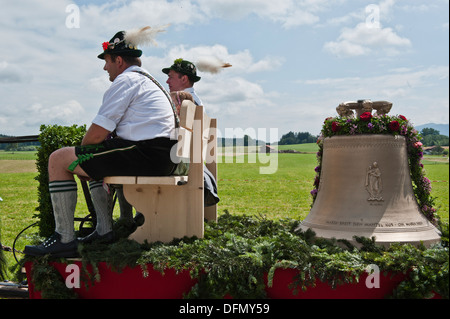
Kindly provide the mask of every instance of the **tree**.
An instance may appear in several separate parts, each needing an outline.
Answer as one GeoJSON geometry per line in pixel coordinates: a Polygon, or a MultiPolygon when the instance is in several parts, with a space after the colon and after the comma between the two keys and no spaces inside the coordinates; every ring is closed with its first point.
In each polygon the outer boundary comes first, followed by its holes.
{"type": "Polygon", "coordinates": [[[423,128],[421,132],[422,136],[430,136],[428,135],[439,136],[440,134],[440,132],[432,128],[423,128]]]}
{"type": "Polygon", "coordinates": [[[13,152],[18,151],[19,145],[18,143],[9,143],[11,144],[7,144],[6,148],[5,146],[5,151],[9,152],[13,152]]]}
{"type": "Polygon", "coordinates": [[[423,136],[422,143],[426,146],[448,146],[449,144],[449,137],[447,136],[442,135],[436,130],[432,128],[423,128],[421,132],[422,138],[423,136]]]}
{"type": "Polygon", "coordinates": [[[249,146],[249,140],[251,140],[251,137],[247,136],[249,135],[244,135],[244,139],[243,137],[244,141],[244,146],[249,146]]]}
{"type": "Polygon", "coordinates": [[[317,137],[314,136],[307,132],[301,132],[295,133],[291,131],[290,132],[282,136],[279,142],[277,143],[280,145],[286,145],[299,144],[312,143],[316,142],[317,138],[317,137]]]}

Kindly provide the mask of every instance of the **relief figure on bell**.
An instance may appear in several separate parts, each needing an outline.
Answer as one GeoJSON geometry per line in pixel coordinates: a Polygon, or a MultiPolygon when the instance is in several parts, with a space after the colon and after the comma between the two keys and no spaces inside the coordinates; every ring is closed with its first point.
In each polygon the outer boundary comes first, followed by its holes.
{"type": "Polygon", "coordinates": [[[381,197],[382,189],[382,184],[381,171],[379,167],[377,162],[375,162],[371,165],[370,165],[367,171],[365,185],[366,189],[368,192],[370,196],[367,201],[383,201],[383,198],[381,197]]]}

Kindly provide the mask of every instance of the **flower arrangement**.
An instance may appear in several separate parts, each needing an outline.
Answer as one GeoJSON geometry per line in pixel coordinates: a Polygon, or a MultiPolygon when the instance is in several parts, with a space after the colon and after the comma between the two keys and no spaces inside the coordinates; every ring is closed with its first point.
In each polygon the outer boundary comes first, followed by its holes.
{"type": "Polygon", "coordinates": [[[423,150],[421,141],[421,136],[405,116],[401,115],[393,116],[373,114],[370,112],[365,112],[358,116],[350,118],[344,117],[330,117],[325,120],[317,142],[319,149],[317,153],[318,165],[315,169],[316,175],[314,182],[314,188],[311,192],[314,202],[317,196],[319,186],[323,152],[323,142],[325,138],[334,136],[345,135],[349,136],[353,135],[370,134],[387,134],[404,136],[406,140],[409,164],[414,193],[422,212],[430,222],[437,226],[438,218],[434,206],[434,199],[431,195],[431,182],[425,175],[424,167],[421,161],[423,157],[423,150]]]}

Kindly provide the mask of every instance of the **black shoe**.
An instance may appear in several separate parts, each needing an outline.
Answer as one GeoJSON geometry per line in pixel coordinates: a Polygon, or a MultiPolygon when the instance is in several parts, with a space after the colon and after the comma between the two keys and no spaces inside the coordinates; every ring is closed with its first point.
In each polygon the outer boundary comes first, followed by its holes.
{"type": "Polygon", "coordinates": [[[128,227],[129,233],[129,234],[134,233],[137,229],[139,227],[143,225],[145,221],[145,218],[143,214],[138,212],[136,212],[136,214],[132,221],[131,222],[128,227]]]}
{"type": "Polygon", "coordinates": [[[60,234],[55,232],[54,234],[40,245],[28,246],[25,247],[24,252],[25,255],[34,256],[41,256],[50,255],[54,257],[65,258],[71,258],[78,257],[77,243],[76,239],[68,243],[62,243],[60,234]]]}
{"type": "Polygon", "coordinates": [[[143,214],[139,212],[136,212],[136,214],[134,218],[133,219],[134,223],[136,226],[136,228],[143,225],[145,221],[145,218],[143,214]]]}
{"type": "Polygon", "coordinates": [[[103,235],[99,235],[97,231],[96,230],[87,236],[82,238],[78,238],[78,242],[82,243],[83,244],[87,244],[91,243],[95,241],[101,243],[110,243],[114,241],[114,233],[115,232],[111,231],[103,235]]]}

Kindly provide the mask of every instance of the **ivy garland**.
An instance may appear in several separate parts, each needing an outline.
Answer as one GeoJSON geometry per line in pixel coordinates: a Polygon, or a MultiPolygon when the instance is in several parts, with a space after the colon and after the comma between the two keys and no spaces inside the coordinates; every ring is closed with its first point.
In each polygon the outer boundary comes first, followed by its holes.
{"type": "Polygon", "coordinates": [[[378,134],[399,135],[404,136],[406,140],[410,172],[415,196],[422,212],[433,225],[438,226],[439,222],[439,218],[434,207],[434,199],[431,195],[431,182],[425,175],[424,165],[421,162],[423,155],[423,144],[420,142],[422,138],[418,132],[406,117],[402,115],[393,116],[373,114],[372,116],[371,112],[364,112],[360,116],[355,118],[337,117],[330,117],[325,120],[317,142],[319,149],[317,156],[318,165],[315,169],[316,175],[314,182],[314,187],[311,193],[314,202],[317,196],[320,180],[320,176],[322,167],[323,145],[325,138],[345,135],[378,134]]]}

